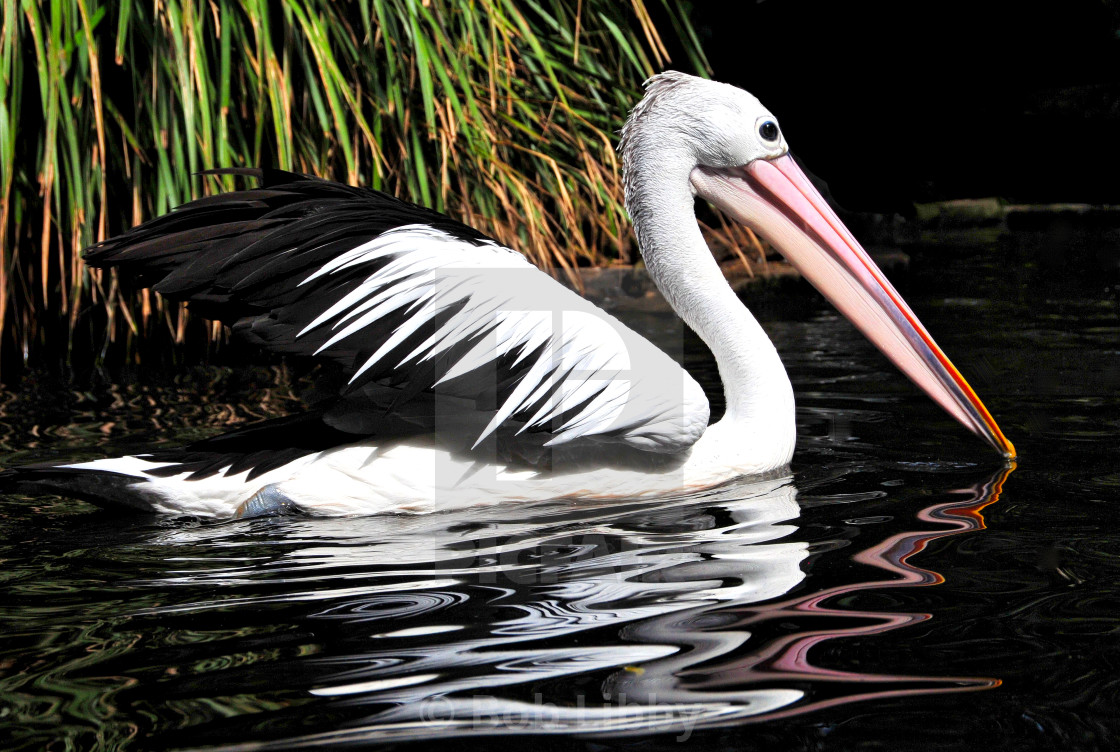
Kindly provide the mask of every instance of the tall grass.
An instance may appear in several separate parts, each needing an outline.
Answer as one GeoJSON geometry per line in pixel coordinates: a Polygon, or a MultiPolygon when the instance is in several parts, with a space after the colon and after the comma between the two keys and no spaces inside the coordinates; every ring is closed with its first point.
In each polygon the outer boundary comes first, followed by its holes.
{"type": "Polygon", "coordinates": [[[79,261],[81,248],[202,194],[235,187],[232,178],[197,175],[205,168],[267,164],[383,189],[455,215],[543,263],[569,268],[625,256],[630,241],[614,147],[617,131],[643,80],[669,63],[662,32],[676,35],[688,58],[675,64],[703,72],[707,66],[685,14],[670,0],[655,8],[664,28],[657,28],[643,0],[82,0],[1,0],[0,51],[0,368],[43,352],[67,352],[77,340],[103,353],[113,341],[126,347],[155,336],[214,338],[219,329],[188,321],[183,310],[149,293],[124,293],[112,275],[88,269],[79,261]]]}

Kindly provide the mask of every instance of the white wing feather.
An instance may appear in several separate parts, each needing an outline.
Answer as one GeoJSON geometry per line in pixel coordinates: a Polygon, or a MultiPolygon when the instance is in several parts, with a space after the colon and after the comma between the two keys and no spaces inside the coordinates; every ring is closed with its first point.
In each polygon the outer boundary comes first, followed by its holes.
{"type": "Polygon", "coordinates": [[[491,242],[476,246],[427,225],[406,225],[384,233],[332,259],[299,283],[303,285],[378,260],[369,276],[300,331],[299,338],[329,324],[332,333],[316,352],[324,352],[361,332],[373,323],[388,320],[394,325],[392,334],[354,372],[351,382],[373,367],[385,368],[384,359],[412,336],[435,323],[437,316],[459,305],[459,310],[400,362],[391,365],[396,369],[449,354],[455,346],[484,332],[488,334],[450,364],[431,387],[437,389],[460,376],[498,364],[501,358],[516,354],[515,364],[532,357],[528,368],[476,441],[476,445],[511,418],[525,421],[521,430],[545,428],[553,433],[552,445],[583,437],[608,435],[649,452],[675,452],[687,448],[699,438],[708,423],[709,407],[701,388],[678,364],[645,339],[529,263],[522,255],[491,242]],[[563,415],[569,416],[561,426],[551,424],[563,415]]]}

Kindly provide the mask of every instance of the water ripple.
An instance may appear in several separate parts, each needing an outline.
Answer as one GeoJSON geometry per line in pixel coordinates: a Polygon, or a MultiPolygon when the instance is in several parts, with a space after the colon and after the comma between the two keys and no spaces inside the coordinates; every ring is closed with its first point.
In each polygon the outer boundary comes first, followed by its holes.
{"type": "MultiPolygon", "coordinates": [[[[887,366],[839,317],[799,298],[796,314],[775,321],[764,300],[757,308],[787,363],[799,395],[799,444],[793,475],[745,482],[678,498],[605,504],[554,503],[364,520],[272,519],[209,524],[104,515],[77,501],[12,497],[0,502],[0,729],[7,749],[283,749],[443,740],[478,749],[523,747],[525,734],[579,737],[556,745],[588,745],[587,737],[639,736],[642,748],[767,749],[945,748],[1110,749],[1116,737],[1120,566],[1115,531],[1120,375],[1116,362],[1117,309],[1060,275],[1046,275],[1049,293],[1025,296],[1032,267],[987,256],[946,263],[914,307],[984,397],[1026,459],[1010,477],[986,464],[995,460],[887,366]],[[984,298],[977,284],[1004,291],[984,306],[942,305],[944,299],[984,298]]],[[[273,373],[241,392],[235,372],[214,368],[166,385],[111,386],[109,396],[0,392],[1,465],[49,459],[63,452],[89,457],[193,438],[262,413],[284,413],[292,386],[273,373]]],[[[720,405],[715,370],[705,354],[689,349],[690,365],[720,405]]]]}

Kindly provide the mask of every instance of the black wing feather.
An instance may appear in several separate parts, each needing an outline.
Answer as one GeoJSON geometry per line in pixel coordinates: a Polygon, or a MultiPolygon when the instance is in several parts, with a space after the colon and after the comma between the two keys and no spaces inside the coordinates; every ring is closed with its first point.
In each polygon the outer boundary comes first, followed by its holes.
{"type": "MultiPolygon", "coordinates": [[[[201,198],[90,248],[84,254],[85,263],[98,268],[116,268],[127,281],[149,287],[169,299],[187,301],[196,313],[228,324],[238,339],[281,354],[303,356],[313,355],[334,332],[325,326],[298,338],[299,331],[389,260],[362,264],[349,273],[327,275],[306,286],[299,284],[337,256],[386,232],[407,225],[427,225],[474,246],[493,242],[487,236],[442,214],[374,190],[344,185],[283,171],[230,168],[206,172],[261,178],[263,187],[201,198]]],[[[266,422],[177,449],[160,450],[144,458],[173,464],[150,472],[159,477],[189,472],[192,479],[250,470],[250,479],[303,455],[379,435],[398,437],[432,431],[434,421],[428,401],[420,399],[439,375],[493,330],[489,327],[409,371],[396,371],[389,365],[369,370],[353,385],[340,378],[341,388],[311,411],[266,422]],[[406,419],[394,419],[393,412],[410,405],[406,419]]],[[[368,358],[395,331],[393,321],[374,321],[362,330],[362,336],[343,341],[324,353],[348,374],[368,358]]],[[[494,407],[501,391],[508,392],[520,376],[516,368],[500,385],[468,373],[455,380],[456,393],[476,393],[475,405],[494,407]]],[[[397,363],[466,305],[465,301],[440,313],[392,350],[385,364],[397,363]]]]}

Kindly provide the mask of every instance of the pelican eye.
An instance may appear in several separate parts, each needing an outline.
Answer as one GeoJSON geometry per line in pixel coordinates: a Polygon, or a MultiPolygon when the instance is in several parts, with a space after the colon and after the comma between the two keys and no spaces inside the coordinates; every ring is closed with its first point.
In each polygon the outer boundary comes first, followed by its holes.
{"type": "Polygon", "coordinates": [[[771,142],[777,141],[779,136],[779,129],[775,122],[768,120],[759,125],[759,133],[763,140],[771,142]]]}

